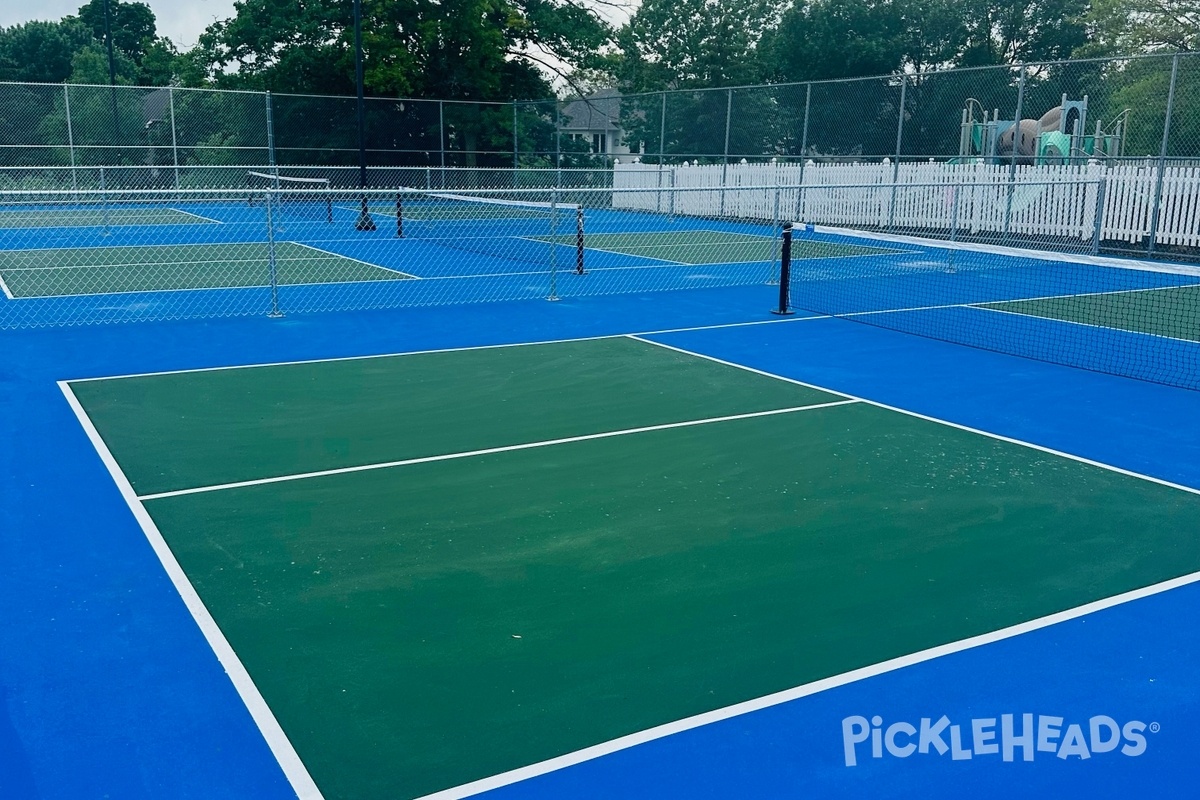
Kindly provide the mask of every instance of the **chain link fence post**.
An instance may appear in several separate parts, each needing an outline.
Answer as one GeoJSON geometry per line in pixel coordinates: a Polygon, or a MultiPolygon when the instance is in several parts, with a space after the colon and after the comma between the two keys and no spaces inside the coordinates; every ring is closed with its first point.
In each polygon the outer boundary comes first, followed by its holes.
{"type": "Polygon", "coordinates": [[[267,136],[268,164],[270,174],[275,178],[275,188],[278,189],[278,181],[279,173],[276,160],[275,140],[275,136],[273,116],[273,105],[271,92],[267,91],[264,96],[265,104],[265,120],[267,136]]]}
{"type": "Polygon", "coordinates": [[[897,186],[900,163],[900,157],[904,125],[904,112],[906,97],[907,77],[902,77],[900,89],[900,93],[892,175],[892,182],[889,206],[889,213],[887,231],[893,231],[895,216],[897,196],[897,186]]]}
{"type": "Polygon", "coordinates": [[[1163,132],[1158,160],[1156,183],[1147,248],[1147,253],[1152,256],[1155,252],[1161,209],[1161,205],[1167,155],[1177,81],[1180,55],[1176,54],[1173,58],[1172,62],[1163,132]]]}
{"type": "Polygon", "coordinates": [[[807,156],[809,125],[812,89],[812,83],[806,83],[804,114],[800,152],[799,189],[797,195],[796,211],[793,221],[801,221],[805,194],[805,183],[808,157],[807,156]]]}
{"type": "Polygon", "coordinates": [[[730,133],[731,129],[732,93],[733,91],[731,87],[727,92],[723,153],[721,190],[719,208],[719,215],[724,217],[726,204],[726,191],[729,160],[730,133]]]}
{"type": "Polygon", "coordinates": [[[1015,187],[1016,171],[1020,137],[1020,122],[1022,117],[1027,77],[1027,68],[1026,64],[1020,64],[1020,71],[1016,107],[1014,115],[1014,123],[1012,149],[1010,160],[1002,238],[1003,243],[1008,244],[1011,236],[1011,221],[1015,187]]]}
{"type": "Polygon", "coordinates": [[[168,87],[168,93],[169,107],[173,161],[174,177],[174,187],[177,191],[180,187],[180,175],[176,124],[175,107],[174,87],[168,87]]]}
{"type": "Polygon", "coordinates": [[[74,144],[73,130],[71,114],[69,84],[64,84],[63,88],[64,94],[64,110],[70,162],[71,169],[72,191],[78,191],[78,185],[76,163],[76,156],[74,144]]]}

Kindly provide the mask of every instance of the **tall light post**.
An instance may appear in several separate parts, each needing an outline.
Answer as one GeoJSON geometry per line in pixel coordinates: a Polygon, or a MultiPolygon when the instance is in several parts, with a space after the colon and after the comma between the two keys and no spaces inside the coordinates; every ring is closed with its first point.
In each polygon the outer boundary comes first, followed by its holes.
{"type": "Polygon", "coordinates": [[[363,190],[360,215],[355,228],[361,231],[375,231],[376,227],[369,213],[365,190],[367,186],[367,169],[365,139],[365,112],[362,39],[362,0],[353,0],[354,22],[355,74],[357,105],[357,130],[359,157],[359,187],[363,190]]]}
{"type": "Polygon", "coordinates": [[[114,145],[118,145],[120,141],[120,128],[115,80],[116,76],[114,49],[111,19],[110,0],[104,0],[104,26],[108,61],[114,134],[114,145]]]}

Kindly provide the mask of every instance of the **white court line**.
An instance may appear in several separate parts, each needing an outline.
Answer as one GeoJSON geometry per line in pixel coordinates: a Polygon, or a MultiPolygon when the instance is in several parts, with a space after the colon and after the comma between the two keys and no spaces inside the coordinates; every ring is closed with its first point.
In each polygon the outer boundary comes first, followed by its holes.
{"type": "Polygon", "coordinates": [[[661,424],[533,442],[445,454],[323,470],[176,490],[138,496],[139,501],[145,501],[256,486],[429,463],[477,457],[485,455],[527,450],[573,443],[651,432],[808,411],[853,404],[861,401],[854,399],[846,399],[832,402],[661,424]]]}
{"type": "MultiPolygon", "coordinates": [[[[73,270],[82,269],[110,269],[130,267],[138,268],[147,267],[195,266],[210,265],[264,264],[268,256],[265,252],[261,257],[233,259],[209,259],[197,261],[130,262],[126,263],[91,264],[76,264],[30,267],[11,267],[7,269],[12,272],[73,270]]],[[[285,262],[300,261],[325,261],[329,259],[310,256],[296,258],[282,257],[278,260],[285,262]]]]}
{"type": "MultiPolygon", "coordinates": [[[[226,224],[223,221],[203,216],[198,214],[174,207],[167,207],[172,211],[199,219],[209,223],[220,224],[226,224]]],[[[161,224],[170,224],[168,223],[158,223],[161,224]]]]}
{"type": "Polygon", "coordinates": [[[1120,289],[1080,293],[1070,293],[1009,300],[979,301],[975,303],[963,304],[972,307],[979,307],[991,304],[1013,304],[1043,300],[1064,299],[1072,299],[1076,298],[1154,292],[1158,292],[1172,289],[1200,287],[1200,283],[1186,283],[1131,289],[1120,289]]]}
{"type": "Polygon", "coordinates": [[[347,356],[204,367],[68,379],[67,383],[77,383],[210,372],[272,367],[284,367],[361,360],[367,360],[494,349],[501,349],[594,341],[703,330],[713,330],[737,327],[791,323],[820,319],[831,319],[828,315],[784,317],[750,321],[644,331],[631,334],[623,333],[563,338],[525,342],[479,345],[347,356]]]}
{"type": "MultiPolygon", "coordinates": [[[[68,294],[54,294],[30,295],[12,298],[16,301],[57,299],[68,298],[99,298],[113,296],[152,294],[168,294],[190,292],[234,292],[266,289],[270,288],[270,283],[256,284],[170,288],[139,289],[68,294]]],[[[365,279],[353,281],[338,281],[295,283],[280,283],[279,287],[303,287],[326,286],[338,287],[360,285],[375,285],[396,282],[391,279],[365,279]]],[[[252,315],[258,312],[246,311],[246,315],[252,315]]],[[[73,378],[70,382],[76,382],[73,378]]]]}
{"type": "Polygon", "coordinates": [[[1200,571],[1052,614],[988,633],[934,647],[747,701],[668,723],[527,766],[420,797],[416,800],[456,800],[553,772],[642,744],[696,728],[705,726],[957,653],[1016,637],[1148,597],[1189,585],[1200,581],[1200,571]]]}
{"type": "Polygon", "coordinates": [[[908,416],[1060,457],[1112,472],[1200,496],[1200,488],[1195,488],[1118,467],[1055,449],[937,418],[854,395],[779,375],[682,348],[644,338],[638,334],[627,334],[628,338],[665,349],[692,356],[767,377],[850,399],[908,416]]]}
{"type": "MultiPolygon", "coordinates": [[[[658,739],[795,700],[900,669],[1018,636],[1191,584],[1200,582],[1200,571],[980,635],[934,647],[775,693],[658,726],[534,764],[423,796],[417,800],[457,800],[552,772],[658,739]]],[[[1199,495],[1199,490],[1121,469],[1069,454],[919,414],[821,387],[684,349],[630,335],[635,340],[794,384],[856,399],[866,404],[1062,457],[1136,478],[1199,495]]]]}
{"type": "Polygon", "coordinates": [[[10,300],[16,300],[3,278],[3,269],[0,269],[0,291],[2,291],[5,297],[10,300]]]}
{"type": "MultiPolygon", "coordinates": [[[[1104,256],[1097,256],[966,242],[955,242],[894,234],[888,234],[814,224],[814,233],[832,234],[854,239],[864,238],[882,241],[911,244],[934,250],[951,249],[1063,263],[1070,263],[1195,276],[1200,275],[1200,266],[1175,263],[1128,259],[1104,256]]],[[[796,231],[804,232],[804,223],[794,223],[796,231]]]]}
{"type": "Polygon", "coordinates": [[[1137,335],[1182,342],[1193,345],[1200,344],[1200,340],[1188,339],[1150,332],[1109,326],[1062,318],[989,307],[984,305],[972,305],[967,307],[975,310],[1021,317],[1029,319],[1039,319],[1057,323],[1061,323],[1125,334],[1137,335]]]}
{"type": "Polygon", "coordinates": [[[341,259],[347,260],[377,269],[401,275],[411,279],[421,279],[420,277],[409,273],[365,261],[330,251],[325,250],[297,241],[289,240],[289,243],[312,250],[315,252],[341,259]]]}
{"type": "Polygon", "coordinates": [[[322,800],[321,793],[245,668],[185,574],[153,520],[137,497],[131,485],[67,382],[59,381],[58,385],[68,403],[134,516],[176,590],[224,669],[300,800],[322,800]]]}

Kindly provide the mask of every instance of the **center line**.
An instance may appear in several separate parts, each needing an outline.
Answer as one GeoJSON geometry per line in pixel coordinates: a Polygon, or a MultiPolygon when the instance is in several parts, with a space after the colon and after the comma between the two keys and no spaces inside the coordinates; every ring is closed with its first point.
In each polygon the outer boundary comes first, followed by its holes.
{"type": "Polygon", "coordinates": [[[863,402],[856,399],[846,399],[826,403],[777,409],[711,418],[678,422],[562,438],[550,440],[393,461],[227,483],[142,495],[137,498],[145,501],[268,484],[441,461],[558,445],[663,430],[821,409],[863,402]]]}

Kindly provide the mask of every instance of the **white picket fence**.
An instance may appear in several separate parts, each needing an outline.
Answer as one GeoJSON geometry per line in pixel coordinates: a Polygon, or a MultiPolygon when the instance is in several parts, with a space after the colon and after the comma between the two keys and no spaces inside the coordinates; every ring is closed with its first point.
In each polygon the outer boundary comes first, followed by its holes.
{"type": "MultiPolygon", "coordinates": [[[[676,215],[807,222],[844,227],[949,230],[979,234],[1008,232],[1031,237],[1073,238],[1088,241],[1095,237],[1099,190],[1104,191],[1100,230],[1101,240],[1139,243],[1150,234],[1158,167],[1101,165],[1017,166],[1012,201],[1008,200],[1009,167],[1004,165],[921,163],[895,165],[889,164],[742,164],[695,166],[664,166],[635,163],[614,166],[614,206],[676,215]]],[[[1158,244],[1200,246],[1200,166],[1165,168],[1157,236],[1158,244]]]]}

